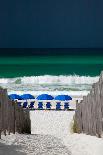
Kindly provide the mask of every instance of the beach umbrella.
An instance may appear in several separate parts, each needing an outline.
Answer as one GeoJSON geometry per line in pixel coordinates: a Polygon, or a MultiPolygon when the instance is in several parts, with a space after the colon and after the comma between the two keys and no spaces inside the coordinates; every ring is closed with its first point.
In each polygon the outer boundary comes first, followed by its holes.
{"type": "Polygon", "coordinates": [[[40,95],[35,99],[40,100],[53,100],[55,98],[53,96],[46,94],[42,94],[40,95]]]}
{"type": "Polygon", "coordinates": [[[33,95],[29,94],[23,94],[22,96],[21,94],[21,98],[24,100],[31,99],[35,99],[35,97],[33,95]]]}
{"type": "Polygon", "coordinates": [[[55,100],[66,101],[72,100],[72,97],[71,97],[67,95],[59,95],[55,97],[55,100]]]}
{"type": "Polygon", "coordinates": [[[8,97],[12,100],[17,100],[15,99],[21,100],[21,96],[20,96],[16,94],[10,94],[8,97]]]}

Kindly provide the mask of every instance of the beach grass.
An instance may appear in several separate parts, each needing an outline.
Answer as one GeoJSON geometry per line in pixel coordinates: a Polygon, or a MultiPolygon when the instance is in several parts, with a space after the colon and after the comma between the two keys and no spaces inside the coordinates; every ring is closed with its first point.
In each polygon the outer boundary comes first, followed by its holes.
{"type": "Polygon", "coordinates": [[[74,133],[79,133],[80,131],[77,124],[75,117],[73,117],[73,122],[71,127],[71,131],[74,133]]]}

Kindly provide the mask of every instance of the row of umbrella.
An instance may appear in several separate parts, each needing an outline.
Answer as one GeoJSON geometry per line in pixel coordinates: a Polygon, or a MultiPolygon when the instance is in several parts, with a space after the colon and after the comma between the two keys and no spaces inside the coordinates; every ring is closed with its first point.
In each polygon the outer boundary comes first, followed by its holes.
{"type": "Polygon", "coordinates": [[[29,94],[18,95],[16,94],[10,94],[9,97],[11,100],[17,100],[15,99],[22,100],[32,99],[43,100],[54,100],[67,101],[72,100],[72,97],[68,95],[58,95],[55,97],[52,96],[48,94],[42,94],[38,96],[35,98],[33,95],[29,94]]]}

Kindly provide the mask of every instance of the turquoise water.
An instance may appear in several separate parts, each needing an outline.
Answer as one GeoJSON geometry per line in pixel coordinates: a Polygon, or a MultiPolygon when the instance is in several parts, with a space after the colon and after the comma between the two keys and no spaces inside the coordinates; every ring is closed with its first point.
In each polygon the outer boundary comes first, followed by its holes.
{"type": "Polygon", "coordinates": [[[103,55],[72,55],[65,55],[53,56],[47,55],[49,56],[12,56],[0,57],[0,86],[7,88],[9,93],[20,93],[18,94],[29,93],[35,95],[43,93],[47,93],[55,95],[58,94],[81,95],[86,95],[90,90],[92,86],[92,84],[98,81],[101,70],[103,70],[103,55]]]}
{"type": "Polygon", "coordinates": [[[7,57],[0,57],[0,77],[3,78],[21,77],[26,76],[30,76],[47,75],[77,75],[92,76],[96,76],[100,74],[101,70],[103,70],[103,56],[95,55],[78,56],[70,55],[66,55],[62,56],[29,56],[7,57]]]}

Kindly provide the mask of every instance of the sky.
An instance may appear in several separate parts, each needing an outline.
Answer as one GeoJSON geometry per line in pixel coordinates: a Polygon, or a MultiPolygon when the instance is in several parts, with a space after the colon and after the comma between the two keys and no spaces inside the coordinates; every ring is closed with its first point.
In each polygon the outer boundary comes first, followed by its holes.
{"type": "Polygon", "coordinates": [[[103,1],[101,0],[16,0],[18,1],[14,0],[7,1],[9,0],[4,0],[0,2],[0,48],[103,48],[103,1]]]}

